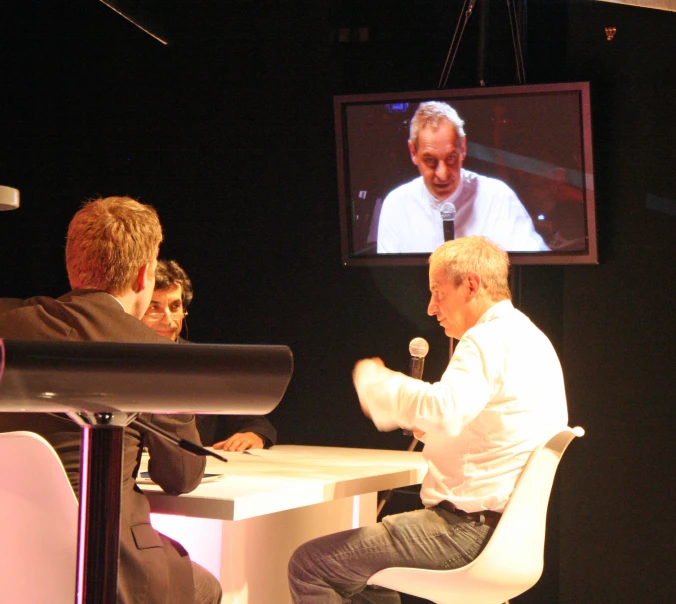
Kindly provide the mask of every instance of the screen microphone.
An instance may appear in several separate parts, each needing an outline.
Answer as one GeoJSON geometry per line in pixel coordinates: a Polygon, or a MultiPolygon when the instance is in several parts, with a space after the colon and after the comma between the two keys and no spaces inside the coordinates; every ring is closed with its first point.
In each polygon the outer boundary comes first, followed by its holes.
{"type": "Polygon", "coordinates": [[[409,372],[410,376],[416,379],[421,379],[423,372],[425,358],[429,350],[429,344],[424,338],[416,337],[409,344],[409,351],[411,356],[409,372]]]}
{"type": "Polygon", "coordinates": [[[456,215],[456,209],[453,203],[448,201],[441,205],[440,212],[442,220],[444,237],[444,241],[447,241],[455,239],[454,223],[456,215]]]}

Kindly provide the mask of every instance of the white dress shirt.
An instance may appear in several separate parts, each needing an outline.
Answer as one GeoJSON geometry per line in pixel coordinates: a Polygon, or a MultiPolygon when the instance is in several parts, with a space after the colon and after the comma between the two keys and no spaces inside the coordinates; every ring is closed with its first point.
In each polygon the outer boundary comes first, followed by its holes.
{"type": "Polygon", "coordinates": [[[504,300],[491,307],[461,339],[440,382],[428,383],[371,363],[367,370],[355,375],[355,384],[360,401],[368,410],[377,428],[386,431],[400,428],[425,432],[423,454],[428,464],[428,471],[422,483],[421,497],[425,507],[431,507],[446,499],[467,512],[486,510],[502,511],[530,454],[538,444],[555,431],[567,425],[568,418],[562,370],[556,352],[547,337],[522,313],[514,308],[510,301],[504,300]]]}
{"type": "Polygon", "coordinates": [[[456,207],[455,238],[472,235],[484,235],[505,251],[549,251],[548,247],[542,238],[535,230],[529,214],[514,192],[502,181],[477,174],[463,169],[459,186],[451,196],[444,200],[438,200],[429,193],[421,176],[400,186],[387,195],[383,203],[378,225],[377,250],[378,254],[391,253],[430,253],[444,243],[443,225],[440,213],[440,206],[449,200],[456,207]]]}

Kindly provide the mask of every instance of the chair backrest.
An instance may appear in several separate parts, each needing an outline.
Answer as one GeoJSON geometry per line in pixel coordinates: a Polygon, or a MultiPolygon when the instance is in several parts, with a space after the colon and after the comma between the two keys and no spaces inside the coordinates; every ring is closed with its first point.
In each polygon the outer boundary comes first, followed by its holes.
{"type": "Polygon", "coordinates": [[[572,439],[585,433],[583,429],[566,427],[547,439],[533,451],[516,485],[500,521],[487,545],[477,558],[468,565],[455,569],[444,571],[395,567],[382,570],[372,576],[367,583],[378,585],[429,599],[439,604],[499,604],[526,591],[538,581],[543,570],[547,509],[555,474],[562,456],[572,439]]]}
{"type": "Polygon", "coordinates": [[[32,432],[10,432],[0,434],[0,601],[9,603],[48,602],[52,604],[71,604],[75,601],[76,581],[78,503],[62,464],[55,451],[45,439],[32,432]]]}

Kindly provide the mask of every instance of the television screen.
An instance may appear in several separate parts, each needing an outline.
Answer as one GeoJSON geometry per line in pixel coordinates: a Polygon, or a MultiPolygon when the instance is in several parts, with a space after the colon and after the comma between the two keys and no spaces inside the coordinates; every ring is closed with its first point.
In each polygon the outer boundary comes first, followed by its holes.
{"type": "Polygon", "coordinates": [[[343,264],[348,265],[406,265],[425,264],[430,253],[446,239],[468,235],[485,235],[509,252],[513,264],[597,264],[589,83],[572,83],[340,96],[334,97],[343,264]],[[447,105],[457,113],[456,126],[449,126],[447,105]],[[412,120],[420,108],[414,124],[414,140],[410,140],[412,120]]]}

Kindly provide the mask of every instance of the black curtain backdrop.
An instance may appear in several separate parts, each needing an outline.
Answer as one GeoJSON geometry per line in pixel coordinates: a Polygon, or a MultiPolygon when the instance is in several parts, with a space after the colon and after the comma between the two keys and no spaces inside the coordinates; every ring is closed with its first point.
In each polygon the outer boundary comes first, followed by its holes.
{"type": "MultiPolygon", "coordinates": [[[[420,335],[431,343],[424,378],[436,381],[448,361],[448,340],[427,314],[427,277],[425,267],[389,268],[341,267],[332,95],[436,88],[462,2],[360,0],[164,1],[126,7],[143,26],[170,41],[164,46],[98,2],[25,0],[0,7],[0,183],[21,189],[21,209],[0,214],[0,296],[59,295],[68,290],[63,257],[67,223],[85,198],[128,194],[156,207],[166,230],[160,256],[178,260],[194,281],[195,297],[188,322],[190,339],[197,342],[289,344],[297,366],[287,393],[271,417],[284,443],[405,449],[409,441],[400,433],[379,434],[360,412],[349,374],[356,359],[380,355],[391,368],[407,371],[409,340],[420,335]]],[[[674,291],[676,90],[676,13],[591,1],[522,1],[527,83],[588,80],[592,82],[596,180],[601,265],[592,267],[522,267],[517,304],[548,334],[562,357],[572,424],[585,426],[588,435],[573,444],[564,458],[551,505],[545,574],[537,587],[516,600],[525,603],[676,602],[673,574],[674,422],[674,291]],[[604,33],[609,25],[618,28],[612,43],[604,33]]],[[[488,85],[516,84],[509,24],[502,3],[490,2],[485,72],[488,85]]],[[[478,14],[470,20],[447,86],[477,86],[478,14]]]]}

